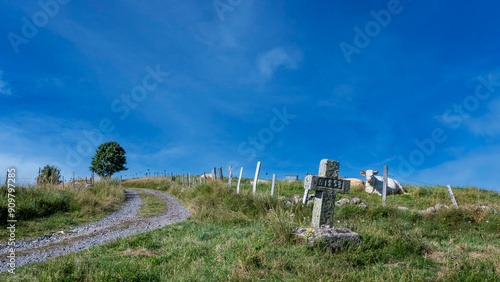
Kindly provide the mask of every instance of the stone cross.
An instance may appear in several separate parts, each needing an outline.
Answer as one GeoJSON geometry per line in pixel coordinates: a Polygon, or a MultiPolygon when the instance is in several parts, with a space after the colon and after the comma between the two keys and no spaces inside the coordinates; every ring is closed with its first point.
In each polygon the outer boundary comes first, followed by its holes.
{"type": "Polygon", "coordinates": [[[315,190],[315,195],[313,212],[312,223],[313,227],[317,228],[323,225],[328,225],[333,226],[333,219],[335,204],[336,193],[349,193],[350,187],[350,181],[345,181],[338,178],[339,167],[339,163],[333,160],[323,159],[320,163],[319,171],[318,175],[310,175],[306,176],[304,183],[305,192],[303,201],[304,205],[307,201],[309,190],[315,190]]]}

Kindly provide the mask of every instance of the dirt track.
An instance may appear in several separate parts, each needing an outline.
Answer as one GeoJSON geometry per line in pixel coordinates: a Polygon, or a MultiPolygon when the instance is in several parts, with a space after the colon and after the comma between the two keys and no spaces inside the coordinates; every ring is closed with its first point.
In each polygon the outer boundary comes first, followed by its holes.
{"type": "MultiPolygon", "coordinates": [[[[125,190],[127,198],[126,201],[118,211],[103,219],[97,222],[76,227],[71,230],[69,234],[56,233],[49,237],[48,236],[40,237],[31,242],[19,242],[16,246],[16,268],[26,264],[44,261],[44,260],[66,254],[70,252],[76,252],[87,249],[93,246],[104,244],[113,240],[140,232],[148,231],[163,227],[167,225],[183,221],[187,219],[189,215],[189,211],[173,198],[158,190],[140,189],[162,199],[165,203],[167,208],[166,212],[160,215],[148,218],[138,218],[136,215],[142,202],[138,192],[131,190],[125,190]]],[[[9,269],[7,255],[9,247],[4,244],[0,251],[0,273],[9,269]]]]}

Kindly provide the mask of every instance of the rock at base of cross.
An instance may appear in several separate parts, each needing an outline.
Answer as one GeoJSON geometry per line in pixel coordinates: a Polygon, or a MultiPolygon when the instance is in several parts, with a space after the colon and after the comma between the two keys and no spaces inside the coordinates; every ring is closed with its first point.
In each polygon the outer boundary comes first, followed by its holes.
{"type": "Polygon", "coordinates": [[[363,241],[360,235],[346,228],[339,228],[327,226],[322,226],[318,228],[299,228],[295,229],[294,234],[297,238],[300,241],[309,243],[312,246],[319,245],[324,243],[333,250],[337,250],[345,246],[354,246],[358,245],[363,241]]]}

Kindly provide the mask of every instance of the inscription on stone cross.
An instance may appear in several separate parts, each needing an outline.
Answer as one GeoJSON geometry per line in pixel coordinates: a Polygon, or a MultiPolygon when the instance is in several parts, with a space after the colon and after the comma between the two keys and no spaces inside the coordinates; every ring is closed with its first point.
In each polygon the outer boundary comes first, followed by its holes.
{"type": "Polygon", "coordinates": [[[303,203],[307,203],[307,199],[309,190],[315,190],[315,195],[313,212],[312,223],[313,227],[317,228],[323,225],[328,225],[333,226],[333,219],[335,204],[336,193],[349,193],[350,187],[350,181],[345,181],[338,178],[339,168],[339,163],[333,160],[323,159],[320,163],[319,171],[318,175],[310,175],[306,176],[304,183],[305,192],[304,195],[303,203]]]}

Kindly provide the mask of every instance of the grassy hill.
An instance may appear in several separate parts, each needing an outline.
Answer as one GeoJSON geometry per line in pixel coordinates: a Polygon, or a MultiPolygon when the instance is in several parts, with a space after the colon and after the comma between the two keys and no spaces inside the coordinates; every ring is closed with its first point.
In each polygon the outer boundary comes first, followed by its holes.
{"type": "MultiPolygon", "coordinates": [[[[220,182],[199,185],[193,188],[184,188],[162,179],[140,179],[123,182],[123,186],[165,190],[183,203],[193,213],[188,221],[132,236],[78,253],[18,269],[18,279],[35,280],[94,281],[125,280],[129,281],[214,280],[286,280],[309,281],[354,280],[358,281],[389,280],[491,281],[500,279],[500,218],[496,210],[500,210],[500,197],[498,193],[471,188],[453,189],[460,208],[443,208],[436,212],[425,214],[418,212],[439,203],[452,207],[445,187],[406,186],[407,195],[388,195],[388,207],[381,207],[381,196],[365,193],[361,188],[353,188],[350,195],[338,195],[337,199],[358,197],[367,204],[367,209],[351,204],[337,206],[335,213],[336,226],[349,228],[363,236],[362,245],[333,252],[320,246],[313,247],[296,241],[291,232],[296,227],[309,225],[313,205],[287,204],[279,198],[303,193],[302,182],[278,182],[277,197],[269,197],[269,185],[259,184],[258,194],[252,196],[250,184],[243,185],[241,194],[237,195],[235,190],[220,182]],[[400,210],[397,206],[405,206],[411,210],[400,210]]],[[[2,273],[1,280],[15,278],[2,273]]]]}
{"type": "MultiPolygon", "coordinates": [[[[66,185],[64,190],[61,185],[50,187],[48,186],[24,188],[16,188],[14,194],[16,201],[16,209],[15,217],[18,221],[16,224],[16,235],[17,239],[28,238],[33,238],[70,226],[74,226],[87,223],[101,219],[116,209],[120,203],[125,202],[125,193],[118,180],[109,180],[105,181],[96,182],[94,186],[86,189],[72,189],[70,185],[66,185]]],[[[9,233],[7,220],[8,214],[8,188],[4,186],[0,188],[0,243],[6,242],[9,237],[9,233]]]]}

